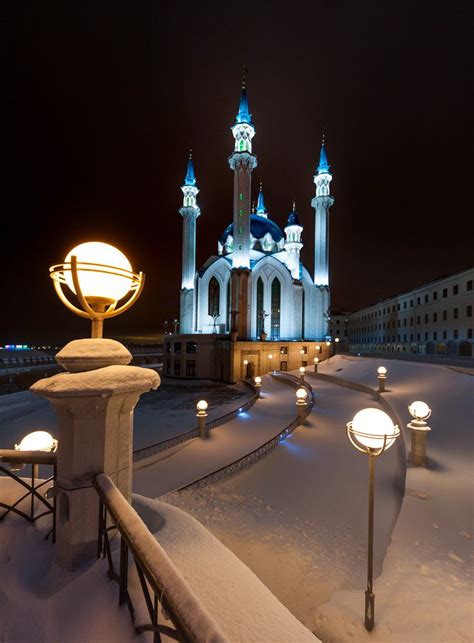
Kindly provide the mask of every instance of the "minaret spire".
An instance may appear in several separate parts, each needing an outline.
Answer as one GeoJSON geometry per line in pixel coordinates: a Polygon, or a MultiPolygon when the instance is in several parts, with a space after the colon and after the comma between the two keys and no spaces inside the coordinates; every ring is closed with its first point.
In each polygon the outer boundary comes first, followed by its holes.
{"type": "Polygon", "coordinates": [[[268,214],[266,208],[264,200],[264,196],[263,191],[262,182],[260,182],[258,197],[257,204],[256,214],[263,217],[268,218],[268,214]]]}
{"type": "Polygon", "coordinates": [[[287,265],[292,275],[293,279],[301,279],[300,256],[300,252],[303,246],[301,239],[303,228],[300,224],[298,214],[296,211],[295,202],[293,200],[292,209],[289,215],[287,225],[284,230],[286,235],[285,248],[287,256],[287,265]]]}
{"type": "Polygon", "coordinates": [[[181,187],[183,194],[183,204],[179,211],[183,219],[182,265],[182,278],[180,308],[180,334],[193,333],[193,324],[195,304],[195,295],[194,284],[196,268],[196,221],[200,214],[196,198],[199,191],[196,180],[191,149],[188,158],[184,183],[181,187]]]}

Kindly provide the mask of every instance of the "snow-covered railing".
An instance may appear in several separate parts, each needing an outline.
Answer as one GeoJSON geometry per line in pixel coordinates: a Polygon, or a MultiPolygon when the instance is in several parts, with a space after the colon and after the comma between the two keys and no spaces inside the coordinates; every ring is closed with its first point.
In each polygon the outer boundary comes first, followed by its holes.
{"type": "Polygon", "coordinates": [[[228,641],[217,623],[197,597],[165,551],[148,529],[140,517],[106,474],[100,474],[93,480],[100,499],[98,556],[107,557],[109,566],[108,576],[119,583],[119,605],[127,604],[137,634],[147,631],[153,632],[155,641],[160,641],[163,634],[180,641],[223,643],[228,641]],[[150,619],[150,623],[135,626],[135,610],[128,589],[128,562],[129,552],[133,558],[150,619]],[[120,535],[120,552],[118,573],[115,571],[108,533],[116,528],[120,535]],[[175,628],[158,623],[160,605],[175,628]],[[108,514],[115,524],[107,526],[108,514]]]}
{"type": "MultiPolygon", "coordinates": [[[[133,454],[133,462],[137,462],[144,459],[161,452],[175,447],[194,438],[200,437],[199,428],[197,427],[188,431],[173,437],[134,451],[133,454]]],[[[205,424],[207,431],[222,425],[234,419],[239,414],[249,409],[255,403],[258,398],[258,391],[248,382],[242,379],[242,383],[252,391],[252,397],[236,409],[205,424]]]]}
{"type": "Polygon", "coordinates": [[[282,375],[282,373],[273,371],[270,375],[279,381],[282,381],[298,388],[302,386],[308,391],[308,403],[304,413],[301,417],[297,417],[275,436],[246,455],[219,469],[191,483],[177,489],[177,491],[192,487],[201,488],[219,481],[230,476],[248,466],[254,463],[274,449],[278,445],[296,428],[301,424],[311,411],[314,405],[314,393],[310,384],[306,382],[302,383],[300,379],[289,375],[282,375]]]}

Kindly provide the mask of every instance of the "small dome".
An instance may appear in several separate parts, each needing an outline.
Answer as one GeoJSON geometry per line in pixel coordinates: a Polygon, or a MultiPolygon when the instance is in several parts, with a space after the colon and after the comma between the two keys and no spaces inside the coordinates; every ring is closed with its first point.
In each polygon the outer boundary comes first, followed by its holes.
{"type": "MultiPolygon", "coordinates": [[[[285,236],[277,224],[271,220],[258,215],[252,214],[250,217],[250,227],[251,235],[256,239],[262,239],[268,232],[276,244],[285,236]]],[[[233,237],[233,223],[231,223],[225,229],[219,240],[223,244],[225,244],[226,240],[229,235],[233,237]]]]}
{"type": "Polygon", "coordinates": [[[300,226],[298,214],[296,210],[292,210],[289,215],[288,218],[288,226],[296,225],[300,226]]]}

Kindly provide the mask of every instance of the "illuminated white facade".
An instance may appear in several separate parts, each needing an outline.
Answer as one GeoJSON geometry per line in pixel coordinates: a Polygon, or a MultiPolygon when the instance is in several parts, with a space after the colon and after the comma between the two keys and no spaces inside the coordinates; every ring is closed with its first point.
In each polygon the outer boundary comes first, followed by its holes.
{"type": "Polygon", "coordinates": [[[323,140],[319,163],[314,181],[316,185],[316,195],[312,202],[315,212],[314,280],[301,262],[300,255],[303,245],[303,227],[300,223],[294,203],[283,232],[270,217],[265,206],[262,187],[260,186],[256,211],[251,213],[252,189],[252,172],[257,165],[257,158],[251,149],[255,131],[249,111],[247,93],[244,85],[235,124],[232,128],[234,149],[229,159],[229,165],[234,174],[233,219],[218,240],[217,254],[209,258],[199,271],[195,271],[196,241],[196,220],[200,213],[196,200],[197,190],[194,172],[189,177],[189,168],[183,188],[184,200],[180,213],[183,217],[183,271],[181,297],[181,319],[180,334],[231,334],[234,340],[299,340],[320,341],[328,334],[328,314],[329,306],[328,227],[329,209],[335,200],[330,194],[331,175],[323,140]]]}

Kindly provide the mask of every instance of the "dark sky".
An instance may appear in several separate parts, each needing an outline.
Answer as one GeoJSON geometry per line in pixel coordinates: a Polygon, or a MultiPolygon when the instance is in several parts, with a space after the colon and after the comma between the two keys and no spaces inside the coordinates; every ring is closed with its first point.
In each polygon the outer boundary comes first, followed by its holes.
{"type": "Polygon", "coordinates": [[[4,161],[1,247],[3,290],[0,342],[60,341],[89,334],[89,323],[74,316],[58,301],[47,273],[50,264],[62,261],[70,247],[89,239],[116,243],[148,277],[143,296],[131,311],[106,323],[106,334],[161,332],[164,320],[178,316],[181,263],[181,190],[188,148],[192,145],[199,188],[198,265],[217,250],[217,238],[232,218],[232,174],[226,161],[234,146],[230,128],[237,112],[242,64],[248,64],[248,93],[256,131],[253,147],[259,162],[253,175],[255,192],[261,178],[271,217],[283,226],[294,198],[303,224],[303,259],[312,274],[314,215],[309,202],[314,195],[313,179],[323,129],[333,173],[332,191],[336,200],[331,212],[330,264],[333,309],[352,310],[472,265],[473,167],[473,78],[474,6],[472,2],[333,0],[237,3],[131,1],[60,2],[10,2],[13,13],[2,21],[9,53],[3,87],[7,112],[2,147],[4,161]]]}

